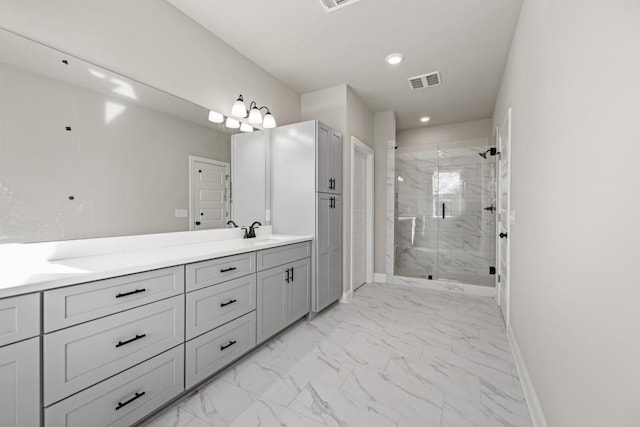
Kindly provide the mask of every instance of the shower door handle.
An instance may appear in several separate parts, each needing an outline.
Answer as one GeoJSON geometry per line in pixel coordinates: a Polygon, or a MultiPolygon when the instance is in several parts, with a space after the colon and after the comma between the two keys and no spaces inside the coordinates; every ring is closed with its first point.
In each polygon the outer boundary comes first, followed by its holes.
{"type": "Polygon", "coordinates": [[[445,203],[442,203],[442,219],[445,219],[445,203]]]}

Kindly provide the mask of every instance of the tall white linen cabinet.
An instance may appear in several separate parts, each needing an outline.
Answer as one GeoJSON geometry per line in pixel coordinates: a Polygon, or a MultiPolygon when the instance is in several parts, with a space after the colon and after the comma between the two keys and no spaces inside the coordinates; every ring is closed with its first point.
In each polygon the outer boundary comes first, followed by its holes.
{"type": "Polygon", "coordinates": [[[232,135],[232,170],[233,199],[252,200],[253,207],[236,204],[232,216],[242,225],[248,225],[251,221],[264,219],[272,225],[275,234],[313,235],[311,277],[311,310],[317,313],[341,298],[342,290],[342,135],[319,121],[309,121],[280,127],[267,131],[232,135]],[[261,182],[267,182],[266,201],[261,189],[261,182]],[[266,171],[259,165],[267,163],[266,171]]]}

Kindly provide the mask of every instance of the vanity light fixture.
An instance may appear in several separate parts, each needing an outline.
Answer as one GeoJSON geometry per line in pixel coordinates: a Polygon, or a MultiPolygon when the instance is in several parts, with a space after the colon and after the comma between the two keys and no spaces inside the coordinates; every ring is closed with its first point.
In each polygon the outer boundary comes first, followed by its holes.
{"type": "Polygon", "coordinates": [[[212,110],[209,111],[208,119],[210,122],[217,123],[222,123],[226,120],[225,119],[224,115],[221,114],[212,110]]]}
{"type": "Polygon", "coordinates": [[[262,125],[265,129],[276,128],[276,122],[268,107],[265,106],[259,107],[257,103],[253,100],[249,105],[248,109],[246,105],[242,94],[238,98],[234,103],[231,112],[233,116],[243,118],[248,117],[249,124],[258,125],[262,125]],[[266,109],[266,113],[263,117],[261,110],[266,109]]]}
{"type": "Polygon", "coordinates": [[[250,125],[245,123],[241,123],[240,127],[240,131],[243,132],[247,132],[247,133],[255,131],[254,130],[254,128],[250,125]]]}
{"type": "Polygon", "coordinates": [[[237,120],[230,117],[227,117],[225,125],[228,128],[232,129],[236,129],[240,128],[240,122],[237,120]]]}
{"type": "Polygon", "coordinates": [[[389,55],[385,58],[386,62],[391,65],[396,65],[402,62],[404,58],[403,54],[399,53],[393,53],[389,55]]]}

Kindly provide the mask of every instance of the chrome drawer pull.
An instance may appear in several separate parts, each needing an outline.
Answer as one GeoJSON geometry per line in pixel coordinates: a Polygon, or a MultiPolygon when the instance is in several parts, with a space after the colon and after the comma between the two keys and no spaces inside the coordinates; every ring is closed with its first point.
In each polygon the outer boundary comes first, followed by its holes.
{"type": "Polygon", "coordinates": [[[119,298],[128,296],[144,292],[147,290],[144,288],[140,289],[137,289],[133,291],[130,292],[117,294],[115,298],[119,298]]]}
{"type": "Polygon", "coordinates": [[[233,300],[229,300],[228,302],[223,303],[219,306],[224,307],[237,302],[237,300],[235,299],[231,299],[233,300]]]}
{"type": "Polygon", "coordinates": [[[237,343],[237,341],[231,341],[226,345],[224,345],[220,347],[220,350],[223,351],[237,343]]]}
{"type": "Polygon", "coordinates": [[[119,341],[117,345],[114,347],[118,348],[125,345],[146,337],[146,334],[140,334],[142,335],[137,335],[133,338],[125,341],[119,341]]]}
{"type": "Polygon", "coordinates": [[[117,411],[131,403],[146,394],[146,392],[142,391],[144,392],[136,393],[135,392],[135,396],[128,400],[123,403],[122,402],[118,402],[118,404],[115,409],[117,411]]]}
{"type": "Polygon", "coordinates": [[[220,272],[223,273],[224,273],[236,270],[238,268],[234,267],[232,267],[225,269],[221,269],[220,272]]]}

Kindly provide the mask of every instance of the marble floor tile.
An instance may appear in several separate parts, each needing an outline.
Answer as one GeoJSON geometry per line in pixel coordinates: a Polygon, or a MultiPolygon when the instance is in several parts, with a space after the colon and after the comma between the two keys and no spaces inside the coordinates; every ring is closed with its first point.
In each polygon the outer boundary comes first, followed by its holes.
{"type": "Polygon", "coordinates": [[[425,384],[417,384],[409,382],[361,367],[355,369],[343,384],[341,390],[383,405],[394,408],[404,414],[409,414],[433,422],[440,422],[444,393],[436,388],[425,384]]]}
{"type": "Polygon", "coordinates": [[[228,424],[244,411],[252,404],[254,400],[250,393],[234,385],[216,378],[198,390],[198,392],[179,404],[179,406],[211,425],[218,426],[224,426],[228,424]]]}
{"type": "Polygon", "coordinates": [[[278,369],[266,364],[251,360],[249,360],[231,368],[218,378],[219,380],[228,382],[237,386],[254,395],[258,398],[266,399],[281,405],[286,406],[299,394],[309,381],[307,378],[295,374],[287,371],[278,369]]]}
{"type": "Polygon", "coordinates": [[[151,419],[147,421],[144,425],[148,427],[210,427],[210,425],[189,412],[177,406],[174,406],[158,414],[151,419]]]}
{"type": "Polygon", "coordinates": [[[301,414],[309,417],[328,426],[351,427],[370,426],[396,426],[401,416],[400,412],[383,405],[317,382],[311,382],[295,400],[288,407],[301,414]]]}
{"type": "Polygon", "coordinates": [[[197,391],[143,424],[154,427],[202,427],[206,426],[261,427],[277,426],[402,427],[532,427],[500,311],[493,299],[399,285],[369,284],[357,289],[350,304],[337,304],[311,319],[304,319],[258,348],[197,391]]]}
{"type": "Polygon", "coordinates": [[[232,422],[228,427],[323,427],[325,424],[295,412],[287,408],[266,400],[258,399],[232,422]]]}

